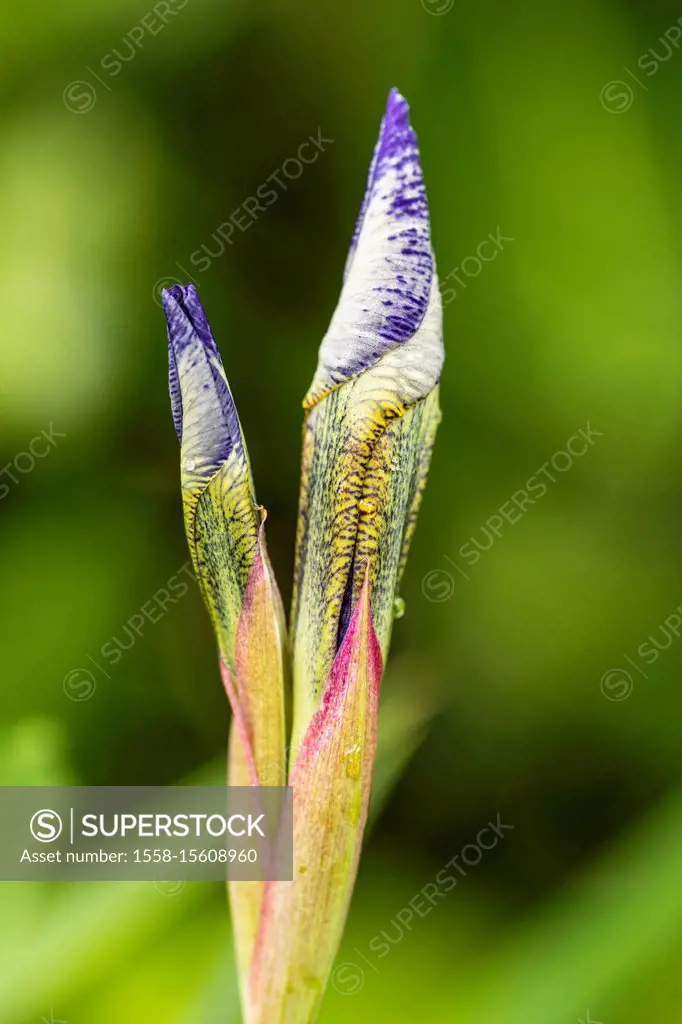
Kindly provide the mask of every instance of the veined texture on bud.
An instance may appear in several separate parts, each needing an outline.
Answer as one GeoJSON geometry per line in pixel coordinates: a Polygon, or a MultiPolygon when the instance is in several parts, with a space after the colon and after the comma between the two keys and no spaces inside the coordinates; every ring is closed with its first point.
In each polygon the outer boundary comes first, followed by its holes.
{"type": "Polygon", "coordinates": [[[295,707],[292,749],[296,750],[317,707],[361,589],[365,570],[369,567],[374,624],[384,659],[388,652],[397,588],[416,520],[439,418],[438,383],[443,361],[442,314],[421,164],[406,100],[394,89],[389,97],[345,271],[340,300],[320,349],[317,371],[305,401],[301,491],[291,627],[295,707]]]}
{"type": "Polygon", "coordinates": [[[181,445],[181,482],[186,532],[195,571],[214,625],[222,658],[232,667],[234,663],[236,630],[244,592],[255,560],[261,516],[256,502],[247,451],[237,413],[213,335],[195,287],[178,285],[164,291],[162,297],[168,325],[169,357],[169,385],[174,423],[181,445]]]}
{"type": "Polygon", "coordinates": [[[282,605],[265,544],[265,511],[256,504],[247,451],[237,413],[213,336],[194,285],[164,290],[163,298],[168,322],[170,389],[174,420],[181,445],[181,476],[187,536],[195,570],[215,628],[224,682],[234,713],[234,738],[241,741],[243,764],[234,770],[253,784],[284,785],[284,702],[285,626],[282,605]]]}
{"type": "MultiPolygon", "coordinates": [[[[175,426],[181,443],[181,479],[186,531],[193,564],[216,633],[223,681],[234,714],[230,736],[228,782],[233,785],[286,785],[284,692],[286,632],[282,605],[265,545],[265,512],[256,503],[247,450],[234,403],[212,333],[194,285],[164,290],[163,299],[168,324],[170,393],[175,426]]],[[[262,883],[232,883],[230,889],[237,955],[244,1000],[262,898],[262,883]]]]}

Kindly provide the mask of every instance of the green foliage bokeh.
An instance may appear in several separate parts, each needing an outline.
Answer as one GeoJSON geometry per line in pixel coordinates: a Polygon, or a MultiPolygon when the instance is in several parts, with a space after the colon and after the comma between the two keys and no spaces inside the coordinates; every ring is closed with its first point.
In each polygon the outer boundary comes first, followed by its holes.
{"type": "MultiPolygon", "coordinates": [[[[444,414],[423,509],[403,587],[407,615],[395,625],[393,662],[385,682],[387,751],[380,767],[380,801],[322,1022],[545,1024],[679,1022],[682,889],[681,623],[682,381],[681,134],[682,60],[673,5],[584,0],[568,5],[437,0],[337,4],[198,0],[160,5],[33,1],[3,13],[0,151],[0,465],[9,466],[43,430],[60,434],[49,454],[0,490],[1,629],[0,780],[5,783],[162,784],[187,779],[223,758],[228,719],[207,618],[193,587],[128,647],[126,624],[187,562],[178,484],[178,452],[167,400],[165,326],[154,293],[160,280],[195,278],[216,335],[247,437],[259,499],[268,509],[269,548],[286,600],[290,592],[303,397],[334,305],[386,93],[394,84],[408,97],[421,148],[440,277],[446,278],[444,414]],[[206,270],[191,259],[246,200],[317,132],[330,142],[263,212],[244,218],[206,270]],[[428,910],[398,915],[497,814],[514,828],[428,910]],[[583,455],[550,461],[576,433],[590,429],[595,439],[583,455]],[[547,486],[516,516],[508,503],[533,477],[547,486]],[[84,669],[97,683],[90,700],[75,700],[67,682],[84,669]],[[475,260],[481,241],[502,234],[507,240],[487,263],[475,260]],[[108,642],[121,652],[113,666],[100,653],[108,642]]],[[[143,884],[49,886],[0,883],[0,1022],[26,1024],[53,1015],[72,1024],[220,1024],[239,1020],[224,893],[220,885],[188,886],[173,898],[143,884]]]]}

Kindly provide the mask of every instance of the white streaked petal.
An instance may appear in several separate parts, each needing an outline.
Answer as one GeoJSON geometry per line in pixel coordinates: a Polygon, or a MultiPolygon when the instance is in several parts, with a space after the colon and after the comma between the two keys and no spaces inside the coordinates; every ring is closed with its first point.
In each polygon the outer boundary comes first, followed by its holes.
{"type": "Polygon", "coordinates": [[[309,408],[333,388],[388,360],[385,371],[393,382],[393,396],[406,405],[424,397],[438,381],[443,360],[441,309],[431,242],[427,204],[416,138],[410,125],[408,104],[397,91],[392,89],[371,166],[368,185],[348,257],[340,300],[321,346],[317,371],[304,405],[309,408]]]}

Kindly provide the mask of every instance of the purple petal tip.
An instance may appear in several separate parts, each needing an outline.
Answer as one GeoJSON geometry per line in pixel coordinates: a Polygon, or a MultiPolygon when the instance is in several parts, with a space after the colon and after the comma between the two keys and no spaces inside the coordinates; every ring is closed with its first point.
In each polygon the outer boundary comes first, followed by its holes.
{"type": "MultiPolygon", "coordinates": [[[[177,325],[183,322],[198,334],[204,344],[208,344],[215,350],[215,343],[195,285],[189,284],[184,286],[178,284],[162,290],[162,302],[168,321],[170,330],[171,324],[177,325]]],[[[182,332],[176,332],[172,340],[174,344],[182,340],[182,332]]]]}
{"type": "Polygon", "coordinates": [[[173,285],[162,290],[162,300],[168,326],[169,386],[174,424],[178,437],[182,443],[188,413],[193,423],[192,443],[197,445],[197,454],[205,466],[215,471],[235,448],[242,453],[243,445],[236,409],[225,377],[219,353],[195,285],[173,285]]]}
{"type": "Polygon", "coordinates": [[[385,126],[394,126],[402,130],[409,128],[409,105],[398,89],[394,87],[390,90],[387,101],[385,116],[385,126]]]}

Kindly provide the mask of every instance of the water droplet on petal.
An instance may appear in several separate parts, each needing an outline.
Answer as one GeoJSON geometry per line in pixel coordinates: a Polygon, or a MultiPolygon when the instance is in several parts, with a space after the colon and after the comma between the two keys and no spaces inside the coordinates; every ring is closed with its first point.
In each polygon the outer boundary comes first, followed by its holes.
{"type": "Polygon", "coordinates": [[[360,776],[362,765],[362,747],[358,744],[356,744],[343,753],[342,760],[345,765],[346,777],[357,780],[360,776]]]}
{"type": "Polygon", "coordinates": [[[196,468],[196,464],[194,460],[186,460],[184,464],[184,468],[189,472],[193,472],[196,468]]]}
{"type": "Polygon", "coordinates": [[[405,601],[401,596],[396,596],[394,599],[393,606],[394,618],[399,619],[403,617],[405,613],[406,607],[405,601]]]}

